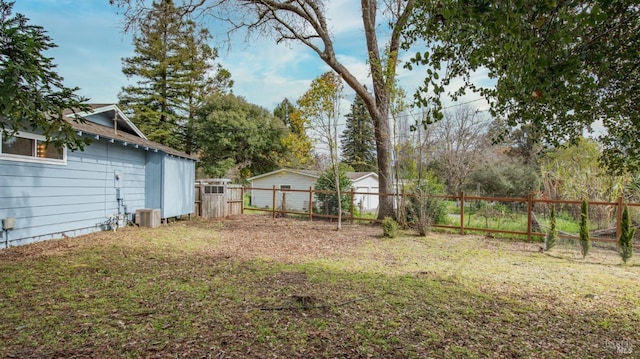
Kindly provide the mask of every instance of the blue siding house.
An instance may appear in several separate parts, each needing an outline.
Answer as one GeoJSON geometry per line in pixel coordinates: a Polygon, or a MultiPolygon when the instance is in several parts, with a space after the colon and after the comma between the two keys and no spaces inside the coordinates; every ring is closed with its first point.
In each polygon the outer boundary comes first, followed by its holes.
{"type": "Polygon", "coordinates": [[[195,157],[149,140],[140,131],[115,105],[92,105],[93,111],[81,114],[87,121],[83,123],[71,122],[78,135],[91,137],[94,141],[82,151],[59,151],[46,145],[42,135],[31,133],[20,133],[9,139],[2,138],[2,145],[0,149],[0,248],[68,236],[74,236],[109,229],[116,223],[122,225],[131,220],[138,209],[159,209],[162,219],[191,214],[194,208],[195,157]]]}

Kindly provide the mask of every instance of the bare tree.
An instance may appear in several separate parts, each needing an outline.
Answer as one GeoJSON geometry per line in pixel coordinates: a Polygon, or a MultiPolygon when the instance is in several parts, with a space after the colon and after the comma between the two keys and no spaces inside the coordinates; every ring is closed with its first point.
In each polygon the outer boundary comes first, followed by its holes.
{"type": "Polygon", "coordinates": [[[316,139],[327,145],[329,153],[330,162],[330,166],[332,170],[338,204],[338,213],[337,230],[341,230],[342,216],[341,190],[339,173],[338,142],[338,133],[339,103],[342,96],[343,84],[341,78],[332,72],[326,72],[314,80],[309,89],[297,102],[299,111],[311,124],[311,131],[316,139]]]}
{"type": "Polygon", "coordinates": [[[484,155],[491,142],[487,134],[489,122],[474,108],[468,105],[464,105],[456,108],[454,112],[446,112],[442,120],[431,125],[429,136],[431,158],[439,163],[438,170],[445,183],[447,190],[450,194],[458,194],[465,181],[476,166],[481,163],[484,155]]]}
{"type": "MultiPolygon", "coordinates": [[[[278,43],[291,41],[301,43],[311,49],[329,66],[363,99],[374,123],[380,191],[389,193],[393,192],[393,182],[391,158],[392,149],[388,118],[393,87],[396,79],[398,59],[402,41],[402,30],[407,24],[414,7],[414,0],[361,0],[361,11],[362,23],[365,40],[362,45],[367,51],[369,68],[373,85],[373,94],[369,93],[363,83],[358,80],[352,71],[337,58],[330,25],[327,20],[326,2],[317,0],[183,0],[179,6],[185,11],[202,16],[208,16],[230,23],[232,31],[244,29],[250,33],[256,32],[273,36],[278,43]],[[386,17],[382,22],[376,18],[381,14],[386,17]],[[385,44],[380,43],[382,38],[387,39],[385,44]]],[[[146,0],[110,0],[112,4],[116,4],[125,10],[126,28],[130,30],[145,9],[146,0]]],[[[393,196],[380,196],[379,218],[393,215],[393,196]]]]}

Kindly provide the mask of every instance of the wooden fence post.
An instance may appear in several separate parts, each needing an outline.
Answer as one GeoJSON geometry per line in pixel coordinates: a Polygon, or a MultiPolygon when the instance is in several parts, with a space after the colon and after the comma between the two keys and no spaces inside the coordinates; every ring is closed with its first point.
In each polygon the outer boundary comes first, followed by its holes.
{"type": "Polygon", "coordinates": [[[313,220],[313,187],[310,186],[309,191],[309,202],[308,206],[309,214],[309,219],[311,223],[313,220]]]}
{"type": "Polygon", "coordinates": [[[460,224],[461,222],[460,229],[460,234],[462,235],[466,234],[464,232],[464,217],[465,199],[465,195],[463,190],[460,194],[460,224]]]}
{"type": "Polygon", "coordinates": [[[272,212],[272,218],[275,219],[276,217],[276,205],[277,201],[276,194],[276,185],[273,185],[273,196],[272,203],[273,201],[272,212]]]}
{"type": "Polygon", "coordinates": [[[286,194],[288,194],[284,191],[282,191],[281,210],[280,209],[281,217],[286,217],[287,208],[286,199],[286,194]]]}
{"type": "Polygon", "coordinates": [[[244,187],[241,187],[241,214],[244,214],[244,199],[245,195],[244,191],[244,187]]]}
{"type": "Polygon", "coordinates": [[[527,209],[528,207],[527,214],[528,214],[527,219],[528,217],[527,224],[527,241],[529,242],[531,241],[532,225],[532,218],[533,202],[532,204],[533,197],[531,193],[530,192],[527,198],[527,209]]]}
{"type": "Polygon", "coordinates": [[[355,188],[351,187],[350,198],[351,202],[350,213],[351,218],[350,219],[350,224],[353,224],[354,220],[354,189],[355,188]]]}
{"type": "Polygon", "coordinates": [[[198,207],[198,215],[202,217],[203,217],[203,201],[204,187],[201,183],[200,185],[198,185],[199,198],[198,207]]]}

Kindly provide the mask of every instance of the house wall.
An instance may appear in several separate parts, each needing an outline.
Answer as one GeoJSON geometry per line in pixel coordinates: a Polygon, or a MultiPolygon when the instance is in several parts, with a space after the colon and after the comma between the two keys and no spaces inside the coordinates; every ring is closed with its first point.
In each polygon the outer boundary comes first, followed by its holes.
{"type": "Polygon", "coordinates": [[[125,212],[134,213],[136,208],[143,208],[145,204],[145,151],[103,141],[96,141],[82,152],[67,151],[67,165],[58,165],[0,160],[0,218],[15,217],[15,229],[0,233],[0,247],[24,244],[67,236],[74,236],[107,229],[106,222],[110,216],[125,212]],[[117,189],[120,189],[121,207],[117,198],[117,189]],[[120,180],[116,179],[116,170],[120,175],[120,180]]]}
{"type": "Polygon", "coordinates": [[[161,214],[162,218],[176,217],[193,213],[193,205],[195,201],[195,193],[194,189],[195,175],[195,162],[193,161],[177,157],[165,156],[163,159],[163,193],[162,210],[161,214]]]}
{"type": "Polygon", "coordinates": [[[195,193],[193,184],[195,181],[195,162],[191,160],[169,156],[159,152],[157,153],[151,151],[147,153],[146,162],[146,180],[147,194],[145,204],[146,208],[150,208],[161,209],[161,218],[165,218],[176,217],[190,214],[194,212],[195,193]]]}
{"type": "Polygon", "coordinates": [[[378,207],[379,199],[377,194],[379,191],[379,186],[378,179],[374,176],[370,175],[365,177],[358,181],[352,183],[352,187],[355,192],[366,193],[373,193],[369,195],[365,194],[356,194],[354,197],[354,204],[359,208],[366,212],[376,211],[378,207]]]}
{"type": "Polygon", "coordinates": [[[145,172],[146,176],[145,181],[146,192],[145,203],[145,208],[155,209],[159,209],[162,207],[163,175],[163,159],[164,155],[162,153],[150,151],[146,155],[146,165],[145,172]]]}
{"type": "MultiPolygon", "coordinates": [[[[306,190],[308,193],[300,192],[286,192],[286,201],[287,209],[297,211],[308,210],[305,207],[309,200],[309,196],[308,191],[310,187],[315,187],[316,178],[309,176],[305,176],[291,172],[279,172],[271,175],[259,178],[252,181],[252,188],[265,188],[270,190],[258,190],[252,189],[251,194],[251,204],[261,208],[272,208],[273,204],[273,193],[272,189],[274,185],[279,189],[281,185],[291,185],[291,189],[297,189],[306,190]]],[[[282,200],[282,191],[276,192],[276,207],[280,207],[282,200]]]]}

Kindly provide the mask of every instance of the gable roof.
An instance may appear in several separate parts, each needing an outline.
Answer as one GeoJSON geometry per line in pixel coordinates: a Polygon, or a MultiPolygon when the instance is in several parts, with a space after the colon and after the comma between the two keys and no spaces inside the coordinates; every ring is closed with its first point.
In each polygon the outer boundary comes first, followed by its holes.
{"type": "MultiPolygon", "coordinates": [[[[277,170],[273,171],[263,174],[251,177],[246,180],[251,181],[262,178],[267,177],[281,173],[290,173],[297,174],[301,176],[310,177],[316,179],[320,177],[319,171],[309,170],[280,169],[277,170]]],[[[347,177],[353,182],[359,181],[371,176],[378,180],[378,175],[373,172],[346,172],[347,177]]]]}
{"type": "Polygon", "coordinates": [[[192,160],[197,161],[197,157],[161,144],[148,140],[144,134],[129,120],[115,104],[91,104],[92,111],[77,113],[76,115],[81,117],[88,121],[81,123],[73,121],[74,113],[69,110],[65,112],[69,122],[79,135],[87,134],[108,139],[108,140],[121,142],[125,145],[130,145],[163,152],[167,154],[192,160]],[[92,122],[86,118],[103,113],[113,116],[115,126],[111,127],[92,122]]]}
{"type": "Polygon", "coordinates": [[[259,175],[254,176],[247,179],[249,182],[262,178],[267,177],[281,173],[290,173],[297,174],[301,176],[310,177],[315,179],[319,178],[318,172],[313,170],[305,170],[283,169],[279,169],[274,171],[273,171],[259,175]]]}
{"type": "Polygon", "coordinates": [[[373,177],[377,180],[378,180],[378,176],[376,173],[372,172],[346,172],[347,177],[353,182],[356,182],[361,180],[367,177],[373,177]]]}
{"type": "MultiPolygon", "coordinates": [[[[85,112],[81,112],[76,114],[77,116],[85,118],[88,116],[100,114],[107,114],[108,117],[112,118],[116,127],[114,128],[124,130],[127,132],[133,133],[142,138],[148,139],[128,118],[115,104],[89,104],[91,111],[85,112]]],[[[67,116],[73,116],[73,114],[67,114],[67,116]]]]}

